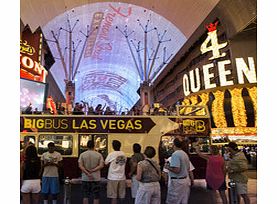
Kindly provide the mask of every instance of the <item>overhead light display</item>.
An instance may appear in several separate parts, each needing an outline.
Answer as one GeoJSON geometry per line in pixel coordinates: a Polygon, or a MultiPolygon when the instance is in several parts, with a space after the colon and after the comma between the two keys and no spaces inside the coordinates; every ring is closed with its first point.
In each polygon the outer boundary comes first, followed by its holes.
{"type": "MultiPolygon", "coordinates": [[[[115,2],[101,2],[78,7],[59,15],[42,27],[43,32],[47,39],[53,39],[53,31],[60,44],[62,56],[64,57],[64,62],[68,65],[70,60],[73,66],[77,65],[80,54],[82,54],[78,70],[70,74],[76,78],[71,82],[75,83],[75,102],[84,101],[93,106],[100,104],[114,107],[115,110],[125,111],[133,106],[139,99],[137,91],[142,81],[140,72],[137,68],[134,59],[135,58],[139,64],[138,58],[144,42],[144,33],[140,24],[157,29],[148,34],[147,64],[149,60],[149,71],[146,73],[152,83],[165,66],[167,58],[176,54],[186,41],[187,39],[174,25],[163,17],[154,12],[138,6],[130,4],[115,2]],[[71,22],[72,40],[75,44],[76,51],[74,59],[69,60],[68,54],[63,54],[68,51],[69,47],[68,43],[69,37],[69,33],[63,30],[68,30],[68,22],[71,22]],[[157,32],[162,34],[164,30],[167,30],[165,39],[174,39],[174,41],[168,42],[165,49],[160,45],[160,49],[156,49],[159,43],[157,32]],[[118,29],[124,30],[125,26],[128,26],[130,36],[132,43],[128,44],[125,37],[118,29]],[[153,56],[153,49],[159,50],[153,56]],[[133,57],[129,49],[133,50],[134,55],[133,57]],[[165,50],[168,55],[163,58],[165,50]],[[84,34],[89,36],[84,40],[84,34]],[[140,49],[137,46],[140,41],[140,49]],[[156,63],[152,63],[154,58],[156,63]],[[86,42],[86,46],[82,45],[86,42]],[[83,52],[81,51],[84,46],[83,52]]],[[[61,60],[56,60],[56,63],[51,67],[51,72],[62,92],[65,90],[65,86],[64,79],[66,79],[61,60]]],[[[59,52],[55,43],[48,42],[49,46],[54,56],[59,56],[59,52]]]]}

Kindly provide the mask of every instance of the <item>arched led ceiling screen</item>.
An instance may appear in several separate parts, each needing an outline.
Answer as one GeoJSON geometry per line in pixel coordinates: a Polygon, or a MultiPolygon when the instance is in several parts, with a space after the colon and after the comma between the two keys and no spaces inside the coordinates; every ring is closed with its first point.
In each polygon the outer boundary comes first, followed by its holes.
{"type": "Polygon", "coordinates": [[[72,53],[71,62],[72,67],[71,76],[75,83],[75,102],[85,101],[94,107],[98,104],[106,105],[117,111],[125,111],[130,108],[138,101],[139,97],[137,91],[141,83],[147,78],[152,83],[165,66],[178,51],[186,41],[186,37],[171,23],[161,16],[151,11],[144,8],[129,4],[112,2],[114,3],[104,2],[106,3],[99,3],[89,4],[75,8],[56,17],[43,27],[42,29],[53,55],[57,60],[50,70],[62,91],[65,90],[65,77],[64,65],[69,68],[69,52],[70,48],[69,31],[72,30],[72,40],[74,43],[71,48],[77,51],[72,53]],[[60,53],[55,42],[55,36],[60,46],[60,53]],[[147,52],[146,59],[144,56],[145,43],[147,52]],[[63,65],[60,55],[62,55],[65,63],[63,65]],[[77,66],[78,68],[74,77],[74,74],[77,66]],[[145,42],[145,36],[147,36],[147,40],[145,42]]]}

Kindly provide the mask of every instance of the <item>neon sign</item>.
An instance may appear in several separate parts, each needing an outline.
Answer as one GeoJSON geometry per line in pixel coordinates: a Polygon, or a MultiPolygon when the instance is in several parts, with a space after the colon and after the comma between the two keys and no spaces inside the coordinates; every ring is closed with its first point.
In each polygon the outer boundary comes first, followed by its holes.
{"type": "Polygon", "coordinates": [[[202,66],[202,69],[198,68],[198,67],[193,69],[187,73],[184,74],[183,79],[183,87],[184,95],[187,96],[192,93],[196,93],[202,89],[210,89],[215,88],[218,86],[230,86],[236,84],[257,83],[256,69],[253,57],[248,57],[248,64],[244,58],[235,58],[236,71],[234,71],[231,65],[231,60],[225,59],[221,61],[215,60],[226,56],[225,52],[220,53],[221,49],[227,46],[227,42],[221,43],[218,42],[217,32],[216,27],[219,22],[213,23],[215,24],[210,23],[206,28],[208,29],[208,36],[202,44],[200,48],[201,54],[212,51],[212,57],[208,58],[214,62],[207,64],[202,66]],[[216,78],[218,74],[218,79],[216,78]]]}
{"type": "Polygon", "coordinates": [[[25,39],[23,43],[21,39],[20,41],[20,52],[28,55],[33,55],[35,52],[35,48],[30,45],[29,46],[27,42],[25,39]]]}
{"type": "Polygon", "coordinates": [[[27,25],[21,35],[20,46],[20,77],[22,78],[45,83],[48,72],[40,63],[41,63],[41,56],[43,43],[43,37],[42,33],[40,29],[38,29],[33,33],[27,25]]]}
{"type": "Polygon", "coordinates": [[[39,63],[30,58],[30,57],[20,54],[20,77],[22,78],[31,79],[29,80],[44,82],[45,84],[47,74],[48,74],[47,70],[39,63]]]}
{"type": "Polygon", "coordinates": [[[211,23],[205,27],[207,28],[209,32],[207,37],[201,46],[201,48],[200,49],[202,54],[206,53],[207,52],[212,51],[213,56],[210,58],[208,59],[210,60],[215,59],[226,56],[226,53],[224,53],[220,54],[219,50],[227,46],[227,42],[220,44],[218,43],[217,32],[216,27],[218,23],[218,20],[215,24],[211,23]],[[211,46],[208,47],[208,43],[211,42],[211,46]]]}

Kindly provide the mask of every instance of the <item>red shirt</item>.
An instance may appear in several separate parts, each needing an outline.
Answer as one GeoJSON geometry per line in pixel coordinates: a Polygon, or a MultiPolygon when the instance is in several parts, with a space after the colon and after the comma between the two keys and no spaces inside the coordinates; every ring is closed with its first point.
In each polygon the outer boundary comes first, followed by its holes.
{"type": "Polygon", "coordinates": [[[224,171],[224,160],[222,156],[218,155],[210,155],[207,163],[206,174],[206,181],[212,189],[216,190],[220,189],[219,188],[223,183],[225,178],[224,171]]]}

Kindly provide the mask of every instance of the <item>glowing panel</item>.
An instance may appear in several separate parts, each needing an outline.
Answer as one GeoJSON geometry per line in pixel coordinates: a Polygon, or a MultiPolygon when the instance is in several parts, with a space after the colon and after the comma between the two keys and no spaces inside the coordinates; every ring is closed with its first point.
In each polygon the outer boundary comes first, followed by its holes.
{"type": "Polygon", "coordinates": [[[65,63],[57,59],[55,63],[50,70],[62,91],[65,91],[65,82],[64,65],[69,68],[69,59],[72,58],[73,71],[68,71],[68,75],[74,76],[74,66],[80,65],[74,79],[76,89],[75,98],[75,102],[85,101],[95,107],[98,103],[105,104],[112,107],[118,111],[124,111],[131,108],[139,99],[137,92],[143,79],[144,71],[144,45],[145,41],[144,36],[144,29],[148,30],[147,37],[147,51],[146,60],[147,62],[146,73],[152,81],[160,74],[162,70],[172,57],[176,54],[186,41],[186,37],[171,23],[166,19],[150,10],[130,4],[114,2],[103,2],[97,3],[89,4],[75,8],[56,17],[42,28],[45,38],[54,41],[53,31],[60,45],[60,53],[54,42],[47,41],[54,57],[59,58],[61,52],[65,63]],[[70,57],[68,53],[70,48],[69,41],[69,29],[73,29],[72,34],[72,40],[75,42],[71,49],[76,48],[75,54],[70,57]],[[86,44],[84,45],[87,28],[89,28],[89,33],[86,44]],[[128,34],[129,45],[127,42],[125,34],[128,34]],[[152,64],[153,58],[156,58],[154,63],[152,64]],[[164,39],[160,39],[164,34],[164,39]],[[159,40],[162,41],[159,45],[159,40]],[[157,49],[156,55],[154,54],[157,49]]]}
{"type": "Polygon", "coordinates": [[[43,111],[44,101],[45,103],[45,98],[46,84],[38,82],[22,79],[20,79],[20,110],[23,111],[24,111],[31,102],[32,106],[32,111],[36,110],[34,109],[37,108],[38,110],[39,111],[43,111]]]}

